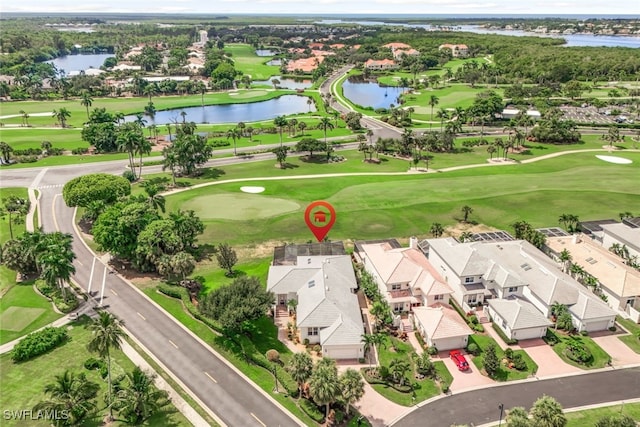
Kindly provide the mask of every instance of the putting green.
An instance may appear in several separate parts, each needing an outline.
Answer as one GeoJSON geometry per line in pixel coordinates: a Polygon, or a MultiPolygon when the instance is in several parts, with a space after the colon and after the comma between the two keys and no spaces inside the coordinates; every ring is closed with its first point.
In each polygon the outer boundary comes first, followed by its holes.
{"type": "Polygon", "coordinates": [[[195,211],[198,216],[204,220],[211,219],[244,220],[250,220],[262,218],[266,218],[292,212],[300,209],[300,205],[293,201],[279,198],[256,194],[238,193],[225,193],[221,194],[212,194],[200,196],[189,200],[182,205],[182,209],[191,209],[195,211]]]}
{"type": "Polygon", "coordinates": [[[266,95],[268,92],[265,90],[255,90],[251,91],[237,92],[237,95],[235,95],[235,98],[245,99],[250,98],[260,97],[266,95]]]}
{"type": "Polygon", "coordinates": [[[45,310],[41,308],[35,308],[11,306],[4,311],[0,316],[0,328],[7,331],[20,332],[39,317],[45,310]]]}

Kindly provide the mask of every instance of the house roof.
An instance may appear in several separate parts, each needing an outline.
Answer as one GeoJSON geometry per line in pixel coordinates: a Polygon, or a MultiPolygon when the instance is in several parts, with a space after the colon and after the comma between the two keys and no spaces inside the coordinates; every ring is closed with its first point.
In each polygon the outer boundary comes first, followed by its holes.
{"type": "Polygon", "coordinates": [[[360,244],[361,248],[385,284],[402,283],[408,283],[410,287],[420,289],[424,295],[434,295],[449,294],[453,292],[438,272],[418,249],[412,248],[395,248],[388,242],[370,244],[360,244]]]}
{"type": "Polygon", "coordinates": [[[372,66],[392,65],[396,65],[395,61],[394,61],[390,59],[386,59],[378,60],[370,59],[365,62],[365,66],[369,67],[372,66]]]}
{"type": "Polygon", "coordinates": [[[558,255],[565,249],[572,255],[572,262],[579,265],[588,273],[597,278],[601,285],[619,297],[628,297],[640,295],[640,272],[622,263],[620,258],[615,255],[585,236],[578,237],[557,237],[547,238],[547,246],[558,255]]]}
{"type": "Polygon", "coordinates": [[[637,251],[640,251],[640,228],[633,228],[626,224],[622,223],[617,223],[615,224],[605,224],[601,225],[601,226],[605,233],[613,237],[617,240],[626,245],[633,248],[637,251]]]}
{"type": "Polygon", "coordinates": [[[569,308],[569,311],[581,320],[589,320],[605,318],[609,318],[616,315],[616,314],[606,303],[585,293],[580,293],[577,303],[569,308]]]}
{"type": "Polygon", "coordinates": [[[463,336],[467,336],[474,333],[457,312],[448,306],[441,304],[437,304],[431,307],[413,307],[413,314],[424,327],[427,336],[431,339],[438,339],[458,337],[463,336]]]}
{"type": "Polygon", "coordinates": [[[404,43],[398,42],[391,42],[393,43],[388,43],[382,46],[384,47],[394,49],[409,49],[412,47],[409,45],[404,43]]]}
{"type": "Polygon", "coordinates": [[[529,302],[518,298],[512,299],[489,299],[488,302],[490,308],[497,314],[504,319],[512,330],[516,330],[547,326],[552,324],[546,317],[529,302]]]}
{"type": "Polygon", "coordinates": [[[350,256],[345,254],[337,256],[299,256],[295,265],[274,265],[270,267],[267,284],[267,289],[275,293],[296,293],[298,301],[297,310],[297,321],[299,327],[316,327],[321,328],[320,335],[322,345],[330,344],[361,344],[361,336],[364,332],[362,317],[357,297],[352,290],[358,288],[350,256]]]}

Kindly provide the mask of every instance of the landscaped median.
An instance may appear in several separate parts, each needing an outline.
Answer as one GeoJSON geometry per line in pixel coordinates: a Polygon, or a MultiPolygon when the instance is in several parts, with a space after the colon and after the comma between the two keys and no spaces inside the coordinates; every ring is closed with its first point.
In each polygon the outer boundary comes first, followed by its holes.
{"type": "Polygon", "coordinates": [[[569,335],[560,331],[553,331],[549,328],[545,337],[543,338],[564,361],[569,364],[584,369],[593,369],[602,368],[608,365],[611,361],[611,357],[588,336],[576,334],[569,335]]]}
{"type": "Polygon", "coordinates": [[[517,350],[510,352],[509,349],[503,351],[497,344],[495,340],[487,335],[475,334],[469,337],[467,349],[472,355],[474,353],[473,362],[479,371],[486,375],[485,364],[485,357],[490,346],[494,346],[497,359],[499,363],[496,371],[492,378],[498,381],[509,381],[526,379],[533,375],[537,372],[538,366],[529,356],[524,350],[517,350]],[[518,359],[525,363],[517,370],[518,365],[518,359]]]}

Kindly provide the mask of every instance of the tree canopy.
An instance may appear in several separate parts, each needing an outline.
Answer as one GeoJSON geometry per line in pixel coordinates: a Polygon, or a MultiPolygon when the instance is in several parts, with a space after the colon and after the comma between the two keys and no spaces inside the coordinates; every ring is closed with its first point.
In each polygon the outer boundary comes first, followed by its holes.
{"type": "Polygon", "coordinates": [[[116,202],[121,197],[131,194],[131,186],[129,182],[126,178],[116,176],[102,173],[90,174],[75,178],[66,183],[63,189],[63,198],[67,206],[73,207],[77,206],[86,207],[92,202],[99,201],[109,204],[116,202]]]}

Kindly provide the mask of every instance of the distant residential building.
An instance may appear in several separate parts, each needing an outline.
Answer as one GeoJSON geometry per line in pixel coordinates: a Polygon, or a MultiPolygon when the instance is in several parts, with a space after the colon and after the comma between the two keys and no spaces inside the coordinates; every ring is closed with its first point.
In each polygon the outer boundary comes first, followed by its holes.
{"type": "Polygon", "coordinates": [[[368,59],[364,65],[366,69],[373,70],[392,70],[398,68],[398,64],[393,60],[387,59],[380,60],[368,59]]]}
{"type": "Polygon", "coordinates": [[[469,50],[467,45],[463,44],[444,44],[439,46],[439,50],[447,49],[450,50],[453,57],[467,57],[469,53],[469,50]]]}
{"type": "Polygon", "coordinates": [[[420,56],[420,52],[418,50],[411,48],[407,49],[393,49],[393,55],[395,59],[401,59],[403,55],[408,56],[420,56]]]}
{"type": "Polygon", "coordinates": [[[388,48],[392,50],[397,49],[411,49],[411,46],[405,43],[398,42],[394,42],[383,45],[383,47],[388,48]]]}
{"type": "Polygon", "coordinates": [[[287,71],[293,73],[299,72],[304,73],[311,73],[318,68],[318,65],[324,61],[324,56],[313,56],[311,57],[292,60],[287,62],[286,67],[287,71]]]}

